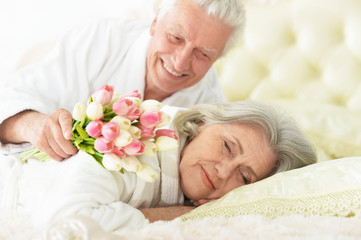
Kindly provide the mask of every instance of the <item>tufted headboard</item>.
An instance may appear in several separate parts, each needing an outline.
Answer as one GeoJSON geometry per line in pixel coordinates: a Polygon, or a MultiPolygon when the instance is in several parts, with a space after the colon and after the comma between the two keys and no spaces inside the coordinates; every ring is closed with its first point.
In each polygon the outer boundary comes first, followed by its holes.
{"type": "Polygon", "coordinates": [[[271,5],[246,2],[247,23],[243,42],[224,59],[219,62],[218,68],[223,87],[229,101],[241,100],[246,98],[265,99],[290,98],[304,100],[310,100],[345,106],[351,110],[361,110],[361,0],[282,0],[271,5]]]}
{"type": "Polygon", "coordinates": [[[229,101],[235,101],[249,98],[273,102],[281,105],[288,111],[295,115],[296,119],[301,123],[320,150],[321,158],[334,158],[361,154],[361,0],[280,0],[272,4],[258,4],[253,1],[246,1],[245,5],[247,20],[243,41],[225,57],[219,60],[216,64],[222,86],[229,101]]]}

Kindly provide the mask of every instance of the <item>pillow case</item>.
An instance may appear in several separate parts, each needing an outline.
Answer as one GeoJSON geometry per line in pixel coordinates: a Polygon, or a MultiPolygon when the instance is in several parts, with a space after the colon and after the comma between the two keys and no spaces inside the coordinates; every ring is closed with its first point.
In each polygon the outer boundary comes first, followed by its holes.
{"type": "Polygon", "coordinates": [[[328,216],[340,216],[347,217],[352,216],[361,211],[361,157],[352,157],[332,160],[317,163],[301,168],[280,173],[255,183],[237,188],[227,194],[218,200],[205,204],[180,217],[183,220],[190,220],[199,218],[223,216],[230,217],[241,215],[256,214],[272,217],[295,214],[307,216],[313,215],[328,216]]]}

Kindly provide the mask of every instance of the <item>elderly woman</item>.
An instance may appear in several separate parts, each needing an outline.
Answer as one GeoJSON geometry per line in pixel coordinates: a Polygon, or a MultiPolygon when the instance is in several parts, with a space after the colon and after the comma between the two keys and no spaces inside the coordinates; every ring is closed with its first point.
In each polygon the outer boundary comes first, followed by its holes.
{"type": "Polygon", "coordinates": [[[176,150],[158,153],[157,157],[141,157],[157,171],[160,177],[153,183],[146,182],[132,173],[127,172],[123,174],[104,169],[86,153],[81,152],[62,162],[51,161],[43,163],[33,160],[21,166],[16,158],[3,156],[0,163],[8,166],[0,166],[3,183],[1,206],[15,208],[29,212],[35,224],[45,225],[65,216],[76,214],[85,215],[97,220],[106,231],[113,231],[124,226],[139,226],[146,222],[147,218],[151,220],[162,219],[171,219],[193,208],[182,208],[178,211],[173,210],[179,208],[169,208],[164,218],[164,207],[182,205],[188,199],[197,206],[219,198],[235,188],[261,180],[277,172],[304,166],[316,162],[315,151],[294,122],[282,112],[276,110],[271,106],[256,101],[243,101],[234,103],[198,105],[190,109],[162,108],[171,115],[177,113],[172,125],[179,133],[180,147],[176,150]]]}

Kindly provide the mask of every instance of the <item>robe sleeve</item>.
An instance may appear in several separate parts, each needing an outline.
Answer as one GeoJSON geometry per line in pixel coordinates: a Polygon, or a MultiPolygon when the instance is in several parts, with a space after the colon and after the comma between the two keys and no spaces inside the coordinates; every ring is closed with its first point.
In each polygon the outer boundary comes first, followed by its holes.
{"type": "Polygon", "coordinates": [[[37,172],[32,169],[24,169],[23,178],[20,189],[21,198],[20,202],[22,201],[32,205],[33,211],[32,219],[34,223],[44,227],[62,218],[72,215],[81,215],[88,216],[97,221],[106,231],[114,231],[122,227],[137,226],[141,226],[147,222],[143,214],[136,208],[128,204],[127,200],[131,199],[134,190],[137,186],[137,179],[135,174],[131,173],[124,173],[121,178],[115,178],[113,174],[101,166],[90,156],[80,151],[78,154],[62,162],[44,163],[36,163],[37,172]]]}
{"type": "Polygon", "coordinates": [[[32,110],[41,112],[46,114],[50,114],[60,107],[71,111],[74,105],[78,102],[86,102],[89,96],[97,89],[106,83],[112,77],[118,66],[120,60],[125,53],[126,55],[127,48],[133,36],[139,34],[138,30],[128,31],[136,27],[135,22],[122,20],[117,21],[105,20],[97,22],[90,22],[84,25],[76,27],[69,31],[43,59],[36,63],[31,64],[21,69],[3,81],[5,86],[0,89],[0,123],[6,119],[24,110],[32,110]],[[127,32],[130,32],[127,37],[127,32]]]}

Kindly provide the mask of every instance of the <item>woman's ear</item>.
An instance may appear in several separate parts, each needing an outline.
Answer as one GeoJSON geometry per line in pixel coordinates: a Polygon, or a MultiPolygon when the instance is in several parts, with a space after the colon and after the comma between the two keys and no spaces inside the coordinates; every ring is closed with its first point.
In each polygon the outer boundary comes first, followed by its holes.
{"type": "Polygon", "coordinates": [[[201,199],[197,201],[196,200],[193,204],[196,206],[200,206],[207,203],[218,199],[215,198],[213,199],[201,199]]]}

